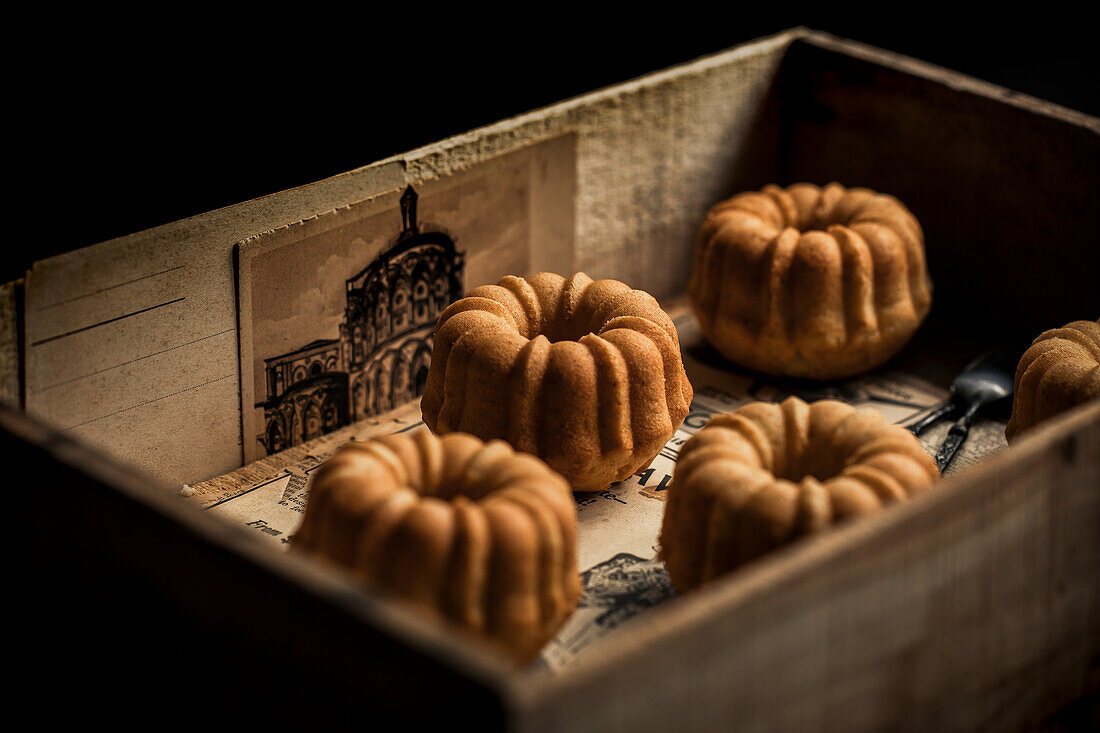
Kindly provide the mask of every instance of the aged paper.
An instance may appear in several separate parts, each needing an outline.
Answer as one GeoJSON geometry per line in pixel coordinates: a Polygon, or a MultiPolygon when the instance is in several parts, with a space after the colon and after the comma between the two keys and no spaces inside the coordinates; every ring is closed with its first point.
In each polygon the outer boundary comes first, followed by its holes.
{"type": "Polygon", "coordinates": [[[18,407],[21,402],[21,389],[19,369],[18,309],[23,282],[19,281],[0,285],[0,399],[18,407]]]}
{"type": "MultiPolygon", "coordinates": [[[[544,651],[537,664],[552,670],[569,665],[595,641],[632,617],[676,595],[660,559],[658,541],[667,490],[680,447],[716,413],[729,411],[750,400],[779,401],[794,393],[808,400],[829,397],[882,413],[891,422],[906,424],[917,420],[947,397],[945,391],[907,375],[888,371],[823,387],[803,386],[801,392],[732,368],[716,357],[702,339],[692,316],[680,303],[669,307],[680,334],[685,364],[696,392],[687,418],[649,467],[603,491],[574,494],[578,515],[578,560],[585,592],[576,611],[544,651]]],[[[329,435],[265,459],[229,475],[183,489],[183,493],[212,512],[249,528],[272,548],[285,551],[302,518],[312,472],[343,442],[389,433],[424,429],[417,401],[395,411],[351,425],[329,435]]],[[[975,425],[972,435],[946,474],[953,473],[1004,447],[1003,423],[986,420],[975,425]]],[[[933,455],[950,423],[944,420],[921,438],[926,450],[933,455]]]]}
{"type": "Polygon", "coordinates": [[[464,287],[496,281],[507,274],[530,271],[532,157],[527,152],[504,156],[457,176],[432,182],[334,212],[241,242],[238,253],[242,387],[241,398],[244,462],[250,462],[404,403],[421,394],[430,359],[435,323],[440,312],[463,295],[464,287]]]}
{"type": "Polygon", "coordinates": [[[202,467],[223,471],[241,463],[236,411],[227,411],[226,405],[238,404],[236,329],[230,252],[218,253],[207,247],[127,246],[109,242],[104,248],[92,247],[37,264],[28,274],[26,287],[25,390],[27,412],[45,420],[117,458],[130,462],[169,482],[204,475],[202,467]]]}
{"type": "MultiPolygon", "coordinates": [[[[357,218],[383,217],[384,227],[358,231],[348,241],[349,247],[357,237],[366,261],[402,225],[397,200],[410,183],[425,194],[422,219],[441,219],[467,253],[466,289],[498,278],[502,267],[573,271],[576,136],[562,134],[503,147],[498,153],[469,152],[445,165],[426,150],[415,159],[382,163],[293,190],[36,262],[25,280],[23,349],[26,375],[22,388],[27,412],[168,483],[181,484],[224,474],[244,465],[241,382],[254,391],[254,359],[248,356],[242,369],[239,345],[235,245],[262,232],[280,232],[275,238],[318,233],[332,222],[342,226],[357,218]],[[462,211],[501,205],[499,216],[527,232],[501,237],[516,248],[506,254],[482,246],[462,211]],[[523,193],[522,207],[501,196],[489,196],[495,175],[505,176],[501,183],[523,193]]],[[[253,406],[247,444],[250,458],[256,458],[258,443],[253,406]]],[[[2,357],[15,353],[10,344],[0,349],[0,367],[9,377],[19,372],[2,357]]],[[[19,398],[19,385],[8,379],[0,388],[8,400],[19,398]]],[[[323,267],[326,262],[307,257],[296,265],[304,271],[323,267]]],[[[277,302],[280,287],[267,281],[277,302]]],[[[297,341],[275,355],[302,347],[297,341]]],[[[12,340],[9,327],[0,342],[12,340]]],[[[282,292],[291,300],[302,294],[282,292]]]]}

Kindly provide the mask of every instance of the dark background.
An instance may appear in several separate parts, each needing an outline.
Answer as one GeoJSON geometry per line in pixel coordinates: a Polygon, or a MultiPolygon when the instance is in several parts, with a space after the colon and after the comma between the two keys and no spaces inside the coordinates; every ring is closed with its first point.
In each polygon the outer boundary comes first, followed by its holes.
{"type": "Polygon", "coordinates": [[[443,138],[801,24],[909,55],[1090,114],[1100,114],[1090,27],[1082,19],[1046,6],[1041,17],[987,17],[964,21],[951,6],[880,6],[870,13],[840,12],[835,6],[798,14],[785,6],[715,15],[683,3],[663,7],[660,15],[597,20],[575,8],[554,6],[553,14],[528,8],[468,9],[442,14],[413,6],[388,12],[239,18],[191,15],[133,24],[133,18],[79,18],[38,52],[42,63],[33,74],[14,73],[15,87],[30,103],[12,107],[16,121],[27,126],[26,136],[15,137],[17,152],[27,153],[28,168],[17,175],[24,211],[47,225],[8,249],[0,276],[17,278],[33,260],[327,177],[443,138]]]}

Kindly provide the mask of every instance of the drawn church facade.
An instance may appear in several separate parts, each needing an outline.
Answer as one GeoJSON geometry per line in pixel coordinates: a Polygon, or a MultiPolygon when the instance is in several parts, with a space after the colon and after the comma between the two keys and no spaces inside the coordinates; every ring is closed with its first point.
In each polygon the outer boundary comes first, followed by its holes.
{"type": "Polygon", "coordinates": [[[312,439],[347,424],[388,411],[423,394],[433,345],[434,327],[440,313],[462,295],[464,255],[456,250],[454,240],[442,229],[421,227],[416,220],[417,195],[410,185],[401,197],[402,232],[380,255],[346,283],[346,308],[337,339],[318,339],[300,348],[265,360],[267,399],[256,406],[264,408],[265,429],[258,439],[270,454],[312,439]]]}

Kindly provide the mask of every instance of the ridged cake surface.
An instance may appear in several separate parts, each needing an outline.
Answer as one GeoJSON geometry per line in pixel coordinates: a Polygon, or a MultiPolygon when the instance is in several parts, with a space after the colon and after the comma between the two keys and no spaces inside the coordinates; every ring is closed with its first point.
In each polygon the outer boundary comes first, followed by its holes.
{"type": "Polygon", "coordinates": [[[885,505],[906,499],[931,487],[940,477],[935,464],[909,430],[886,423],[879,413],[860,411],[835,399],[808,403],[792,396],[780,404],[757,402],[742,406],[732,413],[716,416],[682,447],[671,483],[661,534],[662,552],[672,583],[685,593],[774,549],[843,520],[878,512],[885,505]]]}
{"type": "Polygon", "coordinates": [[[802,182],[784,189],[770,184],[760,191],[743,193],[712,207],[700,229],[688,292],[701,328],[710,343],[729,360],[767,374],[820,379],[842,378],[867,371],[889,360],[910,338],[931,308],[931,283],[926,268],[923,232],[915,217],[894,197],[861,188],[847,188],[835,182],[822,187],[802,182]]]}
{"type": "Polygon", "coordinates": [[[425,423],[437,434],[460,430],[487,439],[504,439],[518,450],[538,455],[580,491],[601,490],[649,464],[686,416],[693,396],[681,359],[677,334],[673,323],[652,296],[613,279],[594,281],[581,272],[567,279],[549,272],[525,278],[507,276],[497,284],[477,288],[442,312],[436,327],[433,355],[421,405],[425,423]]]}
{"type": "Polygon", "coordinates": [[[1036,338],[1019,362],[1015,375],[1012,414],[1006,430],[1006,437],[1009,441],[1043,421],[1090,400],[1100,398],[1100,321],[1074,321],[1063,327],[1046,331],[1036,338]]]}
{"type": "Polygon", "coordinates": [[[581,594],[576,555],[576,508],[567,482],[535,457],[517,453],[503,441],[484,442],[470,435],[454,433],[439,438],[424,430],[344,445],[315,473],[301,527],[295,537],[294,546],[346,568],[361,581],[422,608],[454,626],[485,638],[522,663],[530,662],[573,611],[581,594]]]}

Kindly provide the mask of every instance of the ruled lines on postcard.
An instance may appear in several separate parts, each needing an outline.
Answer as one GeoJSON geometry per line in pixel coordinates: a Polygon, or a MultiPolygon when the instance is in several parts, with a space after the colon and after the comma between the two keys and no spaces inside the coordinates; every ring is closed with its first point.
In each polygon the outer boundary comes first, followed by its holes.
{"type": "Polygon", "coordinates": [[[233,404],[240,398],[236,326],[231,277],[210,277],[212,269],[205,263],[172,261],[169,253],[162,250],[134,258],[108,272],[81,258],[79,252],[28,273],[25,348],[27,362],[26,397],[28,411],[121,459],[132,462],[173,483],[218,470],[239,464],[239,418],[233,404]]]}

